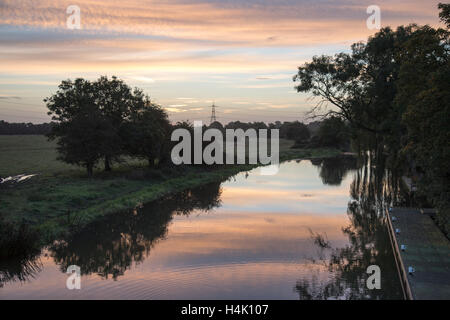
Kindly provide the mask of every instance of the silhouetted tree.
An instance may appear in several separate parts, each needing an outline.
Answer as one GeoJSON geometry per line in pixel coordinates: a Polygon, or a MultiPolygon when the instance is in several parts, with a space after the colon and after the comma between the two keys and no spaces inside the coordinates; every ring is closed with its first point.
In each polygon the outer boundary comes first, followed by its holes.
{"type": "Polygon", "coordinates": [[[125,148],[130,155],[140,158],[144,158],[148,160],[150,166],[154,165],[157,159],[159,164],[162,160],[167,158],[167,155],[170,151],[170,134],[171,126],[169,122],[167,113],[159,106],[154,104],[147,98],[144,102],[145,106],[131,113],[130,121],[125,124],[122,132],[125,142],[125,148]]]}
{"type": "Polygon", "coordinates": [[[350,140],[350,134],[349,129],[345,123],[342,119],[334,116],[330,116],[332,117],[323,120],[317,133],[318,143],[319,141],[320,146],[329,147],[344,148],[348,148],[350,140]]]}
{"type": "Polygon", "coordinates": [[[370,133],[373,137],[371,148],[379,148],[380,152],[385,146],[397,150],[403,131],[401,123],[401,115],[402,111],[394,101],[396,93],[396,83],[403,60],[400,55],[403,44],[411,38],[417,28],[413,25],[405,27],[400,25],[395,32],[389,27],[384,28],[368,39],[367,43],[356,43],[351,46],[352,53],[340,53],[333,56],[315,56],[312,61],[298,68],[298,73],[294,77],[294,81],[300,83],[296,86],[297,92],[310,92],[321,99],[320,103],[311,111],[314,116],[328,117],[333,115],[346,120],[355,131],[370,133]],[[326,109],[326,112],[321,114],[321,109],[326,109]],[[334,108],[327,108],[328,104],[334,108]]]}
{"type": "Polygon", "coordinates": [[[387,161],[391,169],[408,168],[419,181],[419,193],[425,194],[428,201],[439,209],[438,221],[446,232],[450,234],[450,191],[449,187],[450,169],[448,160],[450,153],[450,139],[448,121],[450,114],[450,93],[449,89],[450,75],[449,48],[450,4],[439,4],[440,18],[447,26],[447,30],[414,24],[398,27],[395,31],[388,27],[382,29],[364,43],[353,44],[351,54],[341,53],[334,56],[326,56],[314,57],[312,61],[301,66],[293,79],[299,83],[296,87],[298,92],[309,92],[321,98],[320,102],[311,112],[316,115],[326,104],[334,106],[320,116],[327,117],[336,116],[347,121],[358,141],[352,143],[361,154],[371,149],[378,156],[388,155],[387,161]]]}
{"type": "Polygon", "coordinates": [[[121,80],[113,76],[110,80],[107,76],[102,76],[96,81],[92,83],[95,91],[95,102],[101,113],[110,124],[110,128],[108,140],[104,142],[102,148],[105,167],[105,171],[111,171],[111,162],[118,159],[125,149],[128,142],[123,140],[120,134],[121,128],[129,119],[132,113],[138,112],[145,107],[144,99],[146,98],[142,90],[136,88],[133,90],[121,80]]]}
{"type": "MultiPolygon", "coordinates": [[[[414,177],[418,178],[419,193],[425,196],[432,205],[438,208],[437,220],[447,234],[450,234],[450,161],[450,129],[448,123],[450,116],[450,59],[449,55],[450,31],[441,29],[435,29],[428,26],[424,26],[416,29],[413,35],[404,45],[401,54],[403,62],[397,83],[398,93],[396,97],[396,104],[404,109],[403,119],[406,129],[403,152],[408,161],[408,166],[412,168],[414,177]]],[[[450,9],[446,5],[440,15],[441,19],[448,22],[450,9]]]]}
{"type": "Polygon", "coordinates": [[[450,28],[450,4],[439,3],[438,7],[441,11],[439,14],[440,20],[446,24],[447,28],[450,28]]]}
{"type": "Polygon", "coordinates": [[[107,141],[110,135],[111,123],[105,120],[95,101],[95,90],[90,81],[82,79],[77,79],[74,81],[68,80],[62,82],[57,93],[50,97],[44,100],[49,108],[49,114],[55,122],[49,135],[49,139],[57,139],[59,159],[68,163],[85,166],[89,176],[92,176],[93,169],[96,164],[103,155],[102,149],[103,145],[107,145],[107,141]]]}
{"type": "Polygon", "coordinates": [[[286,138],[291,140],[302,141],[309,139],[310,135],[310,133],[306,125],[298,121],[294,121],[296,122],[284,123],[280,130],[281,134],[285,135],[286,138]]]}
{"type": "Polygon", "coordinates": [[[103,158],[106,171],[111,170],[111,161],[118,159],[120,155],[124,154],[129,142],[123,139],[123,128],[130,120],[132,114],[143,112],[146,106],[146,98],[141,90],[137,89],[133,90],[122,81],[113,76],[111,80],[106,77],[102,77],[94,82],[79,78],[74,81],[68,80],[62,82],[56,94],[44,99],[49,110],[48,114],[52,116],[52,129],[49,135],[49,139],[57,139],[59,158],[68,163],[85,166],[89,176],[92,176],[94,166],[103,158]]]}

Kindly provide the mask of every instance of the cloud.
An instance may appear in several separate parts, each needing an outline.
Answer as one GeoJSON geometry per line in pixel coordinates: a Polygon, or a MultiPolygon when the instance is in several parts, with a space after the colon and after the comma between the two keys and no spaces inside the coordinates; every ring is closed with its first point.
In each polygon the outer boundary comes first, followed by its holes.
{"type": "Polygon", "coordinates": [[[141,76],[131,76],[127,78],[134,80],[138,82],[150,83],[154,83],[155,81],[155,80],[149,77],[141,76]]]}
{"type": "MultiPolygon", "coordinates": [[[[247,1],[229,0],[167,0],[79,0],[75,3],[71,0],[2,0],[0,6],[0,84],[10,86],[16,91],[7,91],[12,96],[33,96],[37,103],[54,91],[62,79],[81,77],[94,79],[103,74],[119,76],[132,85],[151,90],[151,97],[166,105],[169,112],[183,116],[199,111],[196,104],[205,105],[215,101],[226,108],[234,102],[244,110],[255,101],[267,101],[269,109],[290,103],[294,105],[303,98],[293,90],[292,75],[298,66],[318,54],[332,54],[349,49],[351,43],[366,39],[375,32],[366,28],[366,8],[373,0],[346,0],[336,1],[314,0],[251,0],[247,1]],[[66,29],[66,7],[74,3],[81,8],[81,30],[66,29]]],[[[376,3],[381,7],[382,26],[414,23],[438,25],[437,1],[403,0],[396,1],[380,0],[376,3]]],[[[0,97],[4,103],[13,97],[0,97]]],[[[310,107],[301,102],[303,110],[310,107]]],[[[254,114],[248,116],[249,120],[255,120],[254,114]]],[[[286,110],[280,110],[279,118],[286,110]]]]}
{"type": "MultiPolygon", "coordinates": [[[[74,3],[70,0],[55,1],[7,0],[2,5],[0,19],[0,69],[13,74],[29,72],[54,73],[60,70],[67,72],[84,71],[102,73],[110,70],[139,72],[143,70],[182,70],[188,72],[208,71],[212,73],[248,71],[273,71],[288,70],[300,63],[300,57],[310,57],[309,47],[343,44],[347,47],[352,42],[365,39],[373,32],[366,28],[367,15],[365,9],[372,2],[368,1],[355,2],[351,0],[335,1],[290,0],[276,1],[188,1],[184,0],[162,1],[77,0],[77,4],[81,10],[82,30],[70,30],[66,28],[66,7],[74,3]]],[[[438,1],[411,1],[406,5],[394,4],[384,0],[378,3],[382,10],[382,25],[402,23],[438,21],[436,5],[438,1]]],[[[262,75],[257,80],[281,79],[262,75]]],[[[153,82],[142,79],[135,79],[142,82],[153,82]]]]}
{"type": "Polygon", "coordinates": [[[277,105],[273,104],[275,105],[270,105],[269,108],[276,109],[282,109],[289,108],[293,107],[293,105],[285,104],[277,105]]]}
{"type": "Polygon", "coordinates": [[[11,99],[18,100],[22,98],[18,96],[14,96],[8,95],[0,94],[0,99],[3,100],[9,100],[11,99]]]}
{"type": "Polygon", "coordinates": [[[234,86],[237,88],[256,89],[260,89],[277,88],[288,87],[292,87],[292,83],[288,82],[284,82],[282,83],[261,84],[256,84],[242,85],[234,86]]]}
{"type": "MultiPolygon", "coordinates": [[[[215,45],[278,46],[341,41],[347,39],[352,34],[358,37],[369,34],[365,24],[367,16],[365,10],[372,0],[355,2],[350,0],[336,1],[251,1],[251,5],[245,1],[192,1],[174,0],[169,2],[134,0],[125,1],[113,0],[78,0],[77,4],[81,10],[81,20],[82,30],[67,30],[66,25],[67,16],[65,9],[73,2],[69,0],[56,1],[48,0],[35,1],[27,0],[6,0],[3,5],[0,24],[7,26],[21,26],[27,28],[61,29],[66,31],[65,37],[91,39],[101,34],[105,37],[117,38],[124,34],[135,39],[150,40],[161,40],[178,43],[184,40],[185,44],[194,42],[198,45],[215,45]]],[[[382,8],[383,24],[395,24],[403,21],[410,22],[411,16],[418,22],[434,18],[437,23],[437,1],[409,1],[407,5],[403,3],[394,3],[384,0],[377,3],[382,8]]]]}
{"type": "Polygon", "coordinates": [[[164,109],[170,112],[177,113],[185,112],[188,110],[182,109],[180,109],[176,107],[165,107],[164,109]]]}

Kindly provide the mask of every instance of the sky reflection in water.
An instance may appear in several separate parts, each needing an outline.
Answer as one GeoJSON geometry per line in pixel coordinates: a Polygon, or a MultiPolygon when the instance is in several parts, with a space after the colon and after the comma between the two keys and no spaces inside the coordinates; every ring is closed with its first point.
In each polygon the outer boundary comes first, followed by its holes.
{"type": "MultiPolygon", "coordinates": [[[[334,251],[317,247],[313,235],[323,235],[332,248],[343,248],[349,245],[349,237],[342,229],[351,224],[347,212],[355,170],[342,169],[330,170],[335,177],[328,176],[323,166],[313,165],[309,160],[284,162],[276,176],[261,176],[258,169],[240,174],[221,185],[209,186],[197,195],[193,192],[182,195],[192,204],[181,207],[172,199],[147,206],[134,217],[126,213],[92,226],[93,233],[88,230],[67,242],[66,246],[48,248],[40,257],[41,271],[27,282],[7,282],[0,290],[0,298],[115,299],[299,299],[299,292],[313,290],[312,296],[300,294],[301,298],[326,298],[334,294],[323,292],[337,290],[333,298],[349,297],[342,292],[354,291],[361,296],[361,283],[340,285],[341,271],[331,272],[327,260],[334,251]],[[71,264],[80,264],[82,275],[82,290],[67,290],[65,286],[67,275],[61,271],[71,264]],[[331,282],[333,289],[325,287],[331,282]],[[205,210],[212,205],[214,209],[205,210]]],[[[355,283],[365,276],[357,274],[355,283]]],[[[391,248],[383,248],[386,252],[391,248]]]]}

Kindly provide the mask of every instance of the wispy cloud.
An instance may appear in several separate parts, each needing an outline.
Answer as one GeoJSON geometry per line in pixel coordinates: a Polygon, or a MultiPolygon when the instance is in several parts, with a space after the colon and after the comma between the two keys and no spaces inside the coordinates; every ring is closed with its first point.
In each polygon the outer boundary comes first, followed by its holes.
{"type": "Polygon", "coordinates": [[[257,84],[241,85],[235,86],[238,88],[257,89],[279,88],[286,87],[284,88],[288,88],[292,87],[292,83],[287,81],[285,82],[279,83],[261,84],[257,84]]]}
{"type": "Polygon", "coordinates": [[[22,98],[18,96],[4,95],[6,94],[0,94],[0,99],[4,100],[8,100],[12,99],[15,100],[19,100],[22,98]]]}
{"type": "MultiPolygon", "coordinates": [[[[166,106],[169,112],[183,115],[199,113],[215,100],[222,105],[221,113],[233,112],[228,106],[247,108],[257,105],[254,101],[267,101],[267,109],[288,105],[308,107],[300,95],[294,93],[291,73],[295,73],[296,67],[317,54],[329,54],[348,49],[351,43],[364,39],[375,32],[366,28],[367,6],[373,4],[372,0],[355,1],[295,0],[273,1],[269,0],[227,1],[209,0],[94,0],[39,0],[3,0],[0,4],[0,84],[17,91],[6,91],[11,96],[30,95],[44,97],[53,92],[60,81],[72,77],[97,78],[100,74],[117,75],[129,83],[151,91],[151,97],[166,106]],[[66,29],[66,8],[74,3],[81,8],[81,30],[66,29]]],[[[438,25],[437,0],[402,0],[396,1],[380,0],[376,3],[382,9],[382,25],[396,26],[413,22],[438,25]]],[[[15,98],[0,96],[3,104],[15,98]]],[[[37,98],[36,103],[41,103],[43,98],[37,98]]],[[[286,111],[279,107],[280,114],[286,111]]]]}

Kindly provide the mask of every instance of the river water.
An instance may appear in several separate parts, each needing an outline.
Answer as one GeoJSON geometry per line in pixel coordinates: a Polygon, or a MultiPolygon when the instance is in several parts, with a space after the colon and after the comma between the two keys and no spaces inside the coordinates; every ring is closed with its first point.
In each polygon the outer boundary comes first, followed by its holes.
{"type": "Polygon", "coordinates": [[[278,175],[262,176],[257,169],[239,174],[225,182],[212,184],[145,205],[135,210],[110,215],[80,231],[70,238],[59,241],[28,260],[9,264],[0,271],[0,299],[333,299],[401,299],[402,295],[383,215],[383,207],[391,200],[389,181],[366,166],[358,167],[353,159],[287,161],[280,165],[278,175]],[[68,290],[66,269],[71,265],[79,265],[81,273],[81,290],[68,290]],[[369,265],[379,265],[381,272],[381,289],[367,289],[367,269],[369,265]]]}

